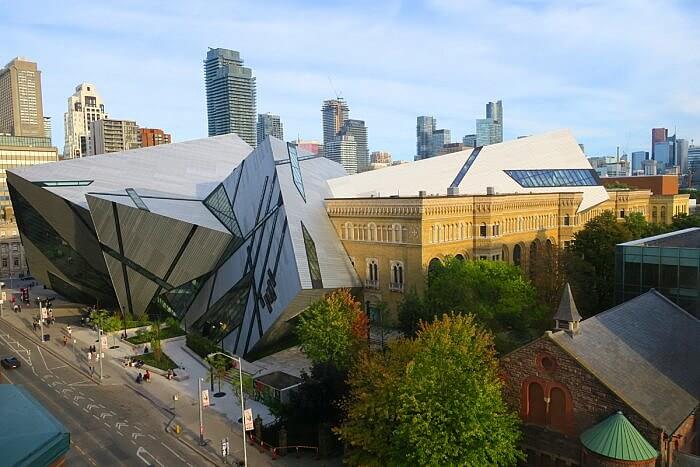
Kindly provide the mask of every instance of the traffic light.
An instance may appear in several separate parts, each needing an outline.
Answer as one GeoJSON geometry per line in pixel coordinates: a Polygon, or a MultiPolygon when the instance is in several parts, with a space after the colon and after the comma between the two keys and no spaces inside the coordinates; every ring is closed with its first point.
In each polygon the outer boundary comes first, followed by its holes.
{"type": "Polygon", "coordinates": [[[29,292],[28,288],[22,288],[20,289],[21,293],[22,302],[29,303],[29,292]]]}

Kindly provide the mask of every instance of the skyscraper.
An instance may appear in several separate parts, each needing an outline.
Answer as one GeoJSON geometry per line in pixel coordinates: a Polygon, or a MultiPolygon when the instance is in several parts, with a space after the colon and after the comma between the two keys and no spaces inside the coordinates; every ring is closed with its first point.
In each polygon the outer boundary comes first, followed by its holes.
{"type": "Polygon", "coordinates": [[[434,153],[432,149],[433,136],[433,132],[436,128],[436,119],[431,116],[417,116],[416,135],[417,140],[416,149],[416,160],[424,159],[431,157],[434,153]]]}
{"type": "Polygon", "coordinates": [[[324,146],[325,157],[341,164],[349,174],[354,174],[358,172],[357,161],[357,148],[356,143],[352,135],[346,134],[336,136],[324,146]]]}
{"type": "Polygon", "coordinates": [[[466,147],[476,147],[476,143],[477,135],[475,134],[468,134],[463,137],[462,142],[466,147]]]}
{"type": "Polygon", "coordinates": [[[442,150],[444,146],[451,143],[451,133],[449,129],[437,129],[432,132],[431,153],[431,157],[439,154],[442,150]]]}
{"type": "Polygon", "coordinates": [[[268,136],[273,136],[281,140],[284,140],[283,131],[283,126],[279,116],[269,113],[265,113],[263,114],[258,114],[257,127],[257,144],[259,144],[268,136]]]}
{"type": "Polygon", "coordinates": [[[688,140],[680,138],[676,140],[675,151],[675,165],[679,166],[681,174],[684,174],[688,172],[688,158],[689,144],[688,140]]]}
{"type": "Polygon", "coordinates": [[[367,128],[363,120],[351,119],[345,119],[336,139],[345,136],[352,136],[355,145],[356,155],[356,169],[357,173],[367,171],[369,168],[369,156],[367,136],[367,128]]]}
{"type": "Polygon", "coordinates": [[[208,120],[208,136],[213,136],[231,133],[235,133],[251,146],[256,147],[256,82],[251,69],[243,66],[243,61],[240,57],[239,52],[227,49],[217,48],[208,50],[204,65],[208,120]]]}
{"type": "Polygon", "coordinates": [[[386,151],[373,151],[370,156],[370,162],[374,164],[392,164],[392,157],[390,153],[386,151]]]}
{"type": "Polygon", "coordinates": [[[651,155],[652,159],[656,159],[655,158],[654,146],[658,143],[667,141],[668,137],[668,129],[664,128],[652,128],[652,139],[651,143],[652,151],[651,155]]]}
{"type": "Polygon", "coordinates": [[[635,175],[635,172],[643,170],[643,161],[649,159],[649,153],[646,151],[636,151],[631,153],[631,163],[632,175],[635,175]]]}
{"type": "Polygon", "coordinates": [[[102,119],[91,122],[88,155],[96,155],[117,152],[140,148],[138,125],[133,121],[124,120],[102,119]]]}
{"type": "Polygon", "coordinates": [[[76,86],[74,94],[68,98],[68,110],[64,114],[64,131],[65,135],[64,146],[64,158],[78,158],[88,155],[90,123],[102,119],[109,118],[105,110],[104,104],[96,90],[93,84],[84,82],[76,86]]]}
{"type": "Polygon", "coordinates": [[[700,146],[690,145],[688,151],[688,171],[690,175],[689,180],[690,178],[689,186],[700,189],[700,146]]]}
{"type": "Polygon", "coordinates": [[[502,100],[495,102],[488,102],[486,105],[486,118],[476,120],[476,146],[482,146],[503,142],[503,115],[502,100]]]}
{"type": "Polygon", "coordinates": [[[0,133],[21,137],[45,137],[44,126],[41,85],[41,72],[37,69],[37,64],[21,57],[17,57],[0,70],[0,133]]]}
{"type": "Polygon", "coordinates": [[[328,100],[324,101],[322,109],[323,145],[324,143],[324,148],[327,148],[329,143],[333,140],[341,129],[343,124],[349,117],[349,107],[341,97],[336,99],[328,100]]]}

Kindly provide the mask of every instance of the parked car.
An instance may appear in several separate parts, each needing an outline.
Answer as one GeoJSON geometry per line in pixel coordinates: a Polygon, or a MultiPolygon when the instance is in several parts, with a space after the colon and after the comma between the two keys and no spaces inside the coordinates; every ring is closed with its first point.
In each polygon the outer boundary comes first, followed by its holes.
{"type": "Polygon", "coordinates": [[[7,357],[3,357],[1,361],[0,359],[0,363],[4,369],[12,369],[19,368],[21,365],[19,359],[13,356],[5,356],[7,357]]]}

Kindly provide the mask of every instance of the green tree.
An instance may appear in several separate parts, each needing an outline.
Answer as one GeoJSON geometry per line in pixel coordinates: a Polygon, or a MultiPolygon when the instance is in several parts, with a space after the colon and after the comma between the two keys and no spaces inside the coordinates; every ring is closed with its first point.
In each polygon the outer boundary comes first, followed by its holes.
{"type": "Polygon", "coordinates": [[[332,363],[341,369],[348,368],[357,352],[362,345],[366,345],[368,326],[366,314],[363,312],[361,304],[354,299],[347,289],[334,291],[310,306],[301,314],[296,330],[300,340],[302,351],[315,363],[321,364],[332,363]]]}
{"type": "Polygon", "coordinates": [[[430,324],[423,323],[415,339],[393,341],[384,354],[370,353],[364,354],[349,374],[350,396],[346,404],[347,420],[336,432],[351,446],[346,461],[353,465],[513,465],[523,457],[517,447],[519,438],[518,419],[506,406],[501,397],[501,382],[497,375],[497,361],[490,334],[479,327],[471,315],[446,315],[430,324]]]}
{"type": "Polygon", "coordinates": [[[633,239],[638,239],[646,236],[649,231],[649,224],[646,220],[643,214],[638,212],[634,212],[629,214],[625,217],[624,225],[630,233],[633,239]]]}
{"type": "Polygon", "coordinates": [[[398,314],[398,320],[400,329],[406,337],[414,337],[418,330],[421,321],[431,321],[433,317],[423,299],[414,288],[405,294],[402,301],[399,305],[398,314]]]}
{"type": "Polygon", "coordinates": [[[587,222],[582,230],[574,234],[574,241],[571,247],[571,251],[588,264],[591,274],[586,283],[578,284],[586,287],[586,296],[588,301],[596,307],[592,310],[588,310],[588,315],[610,308],[614,305],[614,268],[615,248],[617,244],[631,240],[633,236],[624,224],[618,222],[614,214],[610,210],[605,212],[587,222]]]}
{"type": "Polygon", "coordinates": [[[671,228],[673,230],[678,230],[695,227],[700,227],[700,215],[689,215],[685,213],[681,213],[673,216],[671,228]]]}
{"type": "Polygon", "coordinates": [[[433,316],[448,311],[474,314],[477,319],[493,332],[512,329],[524,331],[540,320],[540,313],[536,311],[536,290],[518,267],[504,262],[492,261],[462,261],[450,257],[431,274],[426,295],[426,299],[433,316]]]}

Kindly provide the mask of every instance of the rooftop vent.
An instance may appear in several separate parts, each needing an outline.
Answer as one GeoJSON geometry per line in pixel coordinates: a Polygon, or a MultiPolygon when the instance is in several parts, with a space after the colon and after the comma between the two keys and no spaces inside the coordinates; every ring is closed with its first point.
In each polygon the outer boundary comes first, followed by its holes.
{"type": "Polygon", "coordinates": [[[486,189],[486,194],[490,196],[495,195],[495,187],[491,186],[488,186],[486,189]]]}
{"type": "Polygon", "coordinates": [[[418,192],[418,196],[421,197],[426,197],[427,195],[427,194],[426,190],[421,190],[418,192]]]}
{"type": "Polygon", "coordinates": [[[447,188],[447,195],[450,196],[458,196],[459,194],[459,187],[457,186],[451,186],[447,188]]]}

